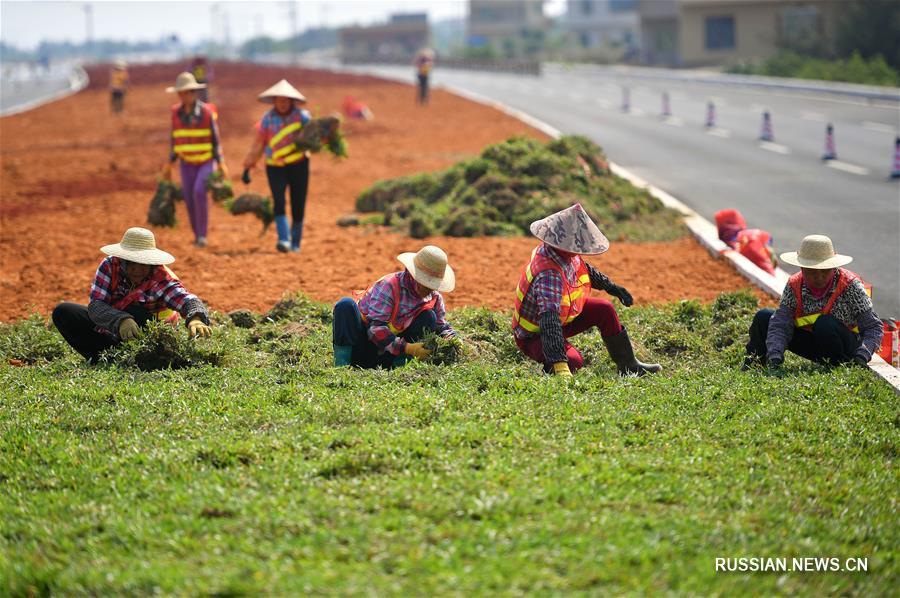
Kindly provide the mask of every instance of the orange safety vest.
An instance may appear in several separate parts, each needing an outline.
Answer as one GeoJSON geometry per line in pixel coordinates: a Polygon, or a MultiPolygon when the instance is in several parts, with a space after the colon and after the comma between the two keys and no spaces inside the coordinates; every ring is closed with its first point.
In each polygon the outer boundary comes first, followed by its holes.
{"type": "Polygon", "coordinates": [[[300,110],[295,109],[284,121],[284,126],[269,140],[268,145],[269,152],[266,161],[266,165],[277,166],[283,166],[300,161],[306,157],[306,153],[299,150],[294,143],[294,135],[303,127],[302,118],[302,114],[300,110]]]}
{"type": "Polygon", "coordinates": [[[113,90],[120,91],[124,90],[128,82],[128,75],[127,71],[120,69],[111,70],[110,77],[110,86],[113,90]]]}
{"type": "MultiPolygon", "coordinates": [[[[844,268],[838,268],[838,281],[835,290],[820,312],[806,313],[803,307],[801,284],[802,286],[802,272],[795,273],[789,278],[788,283],[796,298],[796,306],[794,316],[795,327],[811,331],[814,323],[822,315],[830,314],[834,304],[837,299],[853,281],[859,279],[858,275],[844,268]]],[[[848,327],[855,333],[859,332],[858,326],[848,327]]]]}
{"type": "MultiPolygon", "coordinates": [[[[123,310],[135,301],[140,294],[143,284],[135,288],[118,300],[112,303],[112,307],[119,310],[123,310]]],[[[178,278],[171,269],[164,265],[155,267],[153,275],[148,282],[155,282],[167,280],[171,280],[178,281],[178,278]]],[[[169,308],[163,308],[154,314],[157,320],[163,321],[175,325],[180,318],[179,313],[169,308]]],[[[121,262],[118,265],[111,268],[110,283],[110,288],[114,290],[118,288],[119,276],[120,269],[122,269],[121,262]]]]}
{"type": "Polygon", "coordinates": [[[363,312],[362,303],[362,299],[369,294],[377,283],[386,280],[389,284],[391,290],[393,301],[392,311],[387,325],[393,334],[398,335],[408,328],[418,315],[425,311],[433,309],[437,301],[437,293],[432,293],[432,298],[423,303],[410,313],[406,315],[403,321],[398,320],[398,314],[400,303],[400,277],[403,273],[401,271],[384,276],[366,290],[358,301],[363,324],[367,325],[369,320],[367,314],[363,312]]]}
{"type": "Polygon", "coordinates": [[[213,158],[212,130],[214,114],[207,104],[200,103],[201,117],[199,121],[190,125],[185,125],[177,115],[182,104],[176,104],[172,106],[172,132],[174,152],[185,162],[193,164],[203,164],[213,158]]]}
{"type": "Polygon", "coordinates": [[[560,319],[563,326],[569,324],[579,316],[591,292],[590,274],[584,260],[577,256],[578,264],[576,271],[576,281],[574,285],[569,283],[561,267],[549,257],[537,254],[539,247],[532,252],[531,259],[524,269],[517,287],[516,293],[515,308],[512,320],[512,327],[520,326],[531,333],[540,333],[540,324],[528,320],[521,315],[521,307],[533,280],[538,274],[546,270],[554,270],[558,272],[563,282],[562,298],[560,308],[560,319]]]}

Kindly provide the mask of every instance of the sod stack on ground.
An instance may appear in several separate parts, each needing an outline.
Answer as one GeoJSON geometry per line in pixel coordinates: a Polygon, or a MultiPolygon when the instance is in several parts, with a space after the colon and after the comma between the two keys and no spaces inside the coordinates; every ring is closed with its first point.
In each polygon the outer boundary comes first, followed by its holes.
{"type": "Polygon", "coordinates": [[[464,237],[528,234],[529,223],[579,202],[610,239],[636,241],[667,241],[683,236],[685,232],[678,213],[665,207],[647,192],[610,173],[601,148],[583,136],[565,136],[545,144],[533,139],[520,137],[487,147],[478,158],[458,163],[447,170],[378,182],[357,197],[356,208],[359,212],[383,212],[383,224],[391,226],[415,238],[437,235],[464,237]]]}
{"type": "Polygon", "coordinates": [[[509,331],[509,314],[469,308],[447,314],[468,347],[461,361],[449,367],[417,362],[395,371],[331,368],[331,307],[293,296],[237,328],[226,315],[215,314],[212,338],[172,343],[191,366],[143,372],[124,349],[102,366],[88,367],[39,316],[0,329],[0,595],[489,595],[493,594],[686,595],[893,595],[897,580],[898,396],[869,370],[854,367],[822,368],[788,354],[782,377],[738,370],[756,300],[747,294],[728,294],[705,307],[693,301],[621,310],[640,357],[660,359],[665,372],[639,379],[618,377],[596,331],[577,336],[587,367],[570,380],[547,376],[518,353],[509,331]],[[716,572],[717,557],[805,557],[868,558],[868,572],[716,572]],[[202,348],[195,356],[181,342],[202,348]]]}

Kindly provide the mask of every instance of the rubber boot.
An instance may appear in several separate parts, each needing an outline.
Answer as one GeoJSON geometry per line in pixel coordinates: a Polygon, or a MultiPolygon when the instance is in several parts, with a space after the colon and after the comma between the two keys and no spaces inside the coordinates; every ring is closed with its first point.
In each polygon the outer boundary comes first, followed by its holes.
{"type": "Polygon", "coordinates": [[[620,333],[613,336],[602,338],[613,361],[616,365],[620,375],[633,375],[642,376],[648,373],[655,373],[662,369],[659,364],[646,364],[641,362],[635,357],[632,345],[628,335],[627,330],[623,327],[620,333]]]}
{"type": "Polygon", "coordinates": [[[343,367],[352,365],[352,346],[333,344],[334,354],[334,367],[343,367]]]}
{"type": "Polygon", "coordinates": [[[275,221],[278,238],[276,249],[281,252],[288,252],[290,249],[290,234],[288,220],[286,215],[280,215],[275,217],[275,221]]]}
{"type": "Polygon", "coordinates": [[[299,252],[302,238],[302,234],[303,222],[298,222],[294,221],[291,226],[291,252],[299,252]]]}

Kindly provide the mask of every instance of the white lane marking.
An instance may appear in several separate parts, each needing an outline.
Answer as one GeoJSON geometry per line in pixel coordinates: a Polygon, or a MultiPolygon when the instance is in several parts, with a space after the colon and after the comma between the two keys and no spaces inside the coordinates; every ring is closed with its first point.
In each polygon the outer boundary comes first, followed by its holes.
{"type": "Polygon", "coordinates": [[[801,119],[819,122],[825,122],[825,115],[817,112],[801,111],[801,119]]]}
{"type": "Polygon", "coordinates": [[[714,127],[706,130],[707,134],[718,137],[723,138],[730,138],[731,134],[730,130],[720,128],[714,127]]]}
{"type": "Polygon", "coordinates": [[[677,127],[681,127],[685,124],[682,118],[671,116],[665,118],[664,122],[669,125],[677,127]]]}
{"type": "Polygon", "coordinates": [[[863,127],[870,130],[889,133],[895,133],[900,127],[896,127],[886,124],[878,122],[872,121],[863,121],[863,127]]]}
{"type": "Polygon", "coordinates": [[[869,169],[864,167],[836,160],[826,161],[827,166],[836,169],[861,176],[865,176],[869,174],[869,169]]]}
{"type": "Polygon", "coordinates": [[[763,141],[759,143],[759,147],[763,149],[784,155],[790,154],[791,150],[786,146],[772,142],[763,141]]]}

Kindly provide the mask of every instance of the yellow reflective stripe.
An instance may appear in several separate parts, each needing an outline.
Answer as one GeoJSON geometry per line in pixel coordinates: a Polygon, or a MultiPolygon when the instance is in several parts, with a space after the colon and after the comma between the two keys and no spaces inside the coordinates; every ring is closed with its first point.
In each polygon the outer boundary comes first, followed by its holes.
{"type": "Polygon", "coordinates": [[[156,318],[163,321],[174,315],[174,311],[170,309],[166,309],[156,313],[156,318]]]}
{"type": "Polygon", "coordinates": [[[585,284],[590,282],[590,278],[589,275],[584,274],[586,275],[581,275],[578,280],[580,283],[585,284]]]}
{"type": "Polygon", "coordinates": [[[565,324],[567,324],[571,322],[578,317],[579,313],[575,313],[567,317],[564,323],[565,324]]]}
{"type": "Polygon", "coordinates": [[[212,152],[202,153],[204,154],[194,155],[185,155],[181,157],[183,161],[191,163],[200,163],[205,162],[213,158],[212,152]]]}
{"type": "Polygon", "coordinates": [[[200,137],[211,136],[211,130],[208,128],[204,129],[177,129],[173,131],[173,137],[200,137]]]}
{"type": "Polygon", "coordinates": [[[176,153],[192,152],[207,151],[212,149],[212,143],[198,143],[196,144],[183,144],[175,145],[174,149],[176,153]]]}
{"type": "Polygon", "coordinates": [[[306,157],[304,153],[298,152],[299,153],[292,154],[288,156],[283,159],[278,160],[270,158],[267,158],[266,163],[267,165],[278,166],[284,166],[296,162],[305,158],[306,157]]]}
{"type": "Polygon", "coordinates": [[[521,289],[518,285],[516,291],[519,301],[524,301],[525,295],[525,294],[521,289]]]}
{"type": "Polygon", "coordinates": [[[269,142],[269,147],[273,148],[287,135],[293,132],[298,130],[301,126],[299,122],[296,122],[289,125],[278,132],[269,142]]]}
{"type": "Polygon", "coordinates": [[[392,333],[396,335],[403,331],[402,330],[397,328],[391,323],[389,321],[388,325],[389,331],[390,329],[392,333]]]}
{"type": "Polygon", "coordinates": [[[540,327],[522,317],[517,313],[515,313],[514,316],[516,320],[516,323],[527,331],[536,333],[540,332],[540,327]]]}
{"type": "Polygon", "coordinates": [[[526,280],[530,283],[532,282],[534,277],[531,268],[531,263],[529,263],[526,269],[526,280]]]}
{"type": "Polygon", "coordinates": [[[295,145],[291,144],[273,152],[272,157],[274,159],[278,159],[288,154],[295,152],[299,153],[299,151],[295,145]]]}
{"type": "Polygon", "coordinates": [[[812,325],[818,319],[821,314],[820,313],[816,313],[805,316],[800,317],[795,319],[795,327],[803,327],[812,325]]]}

